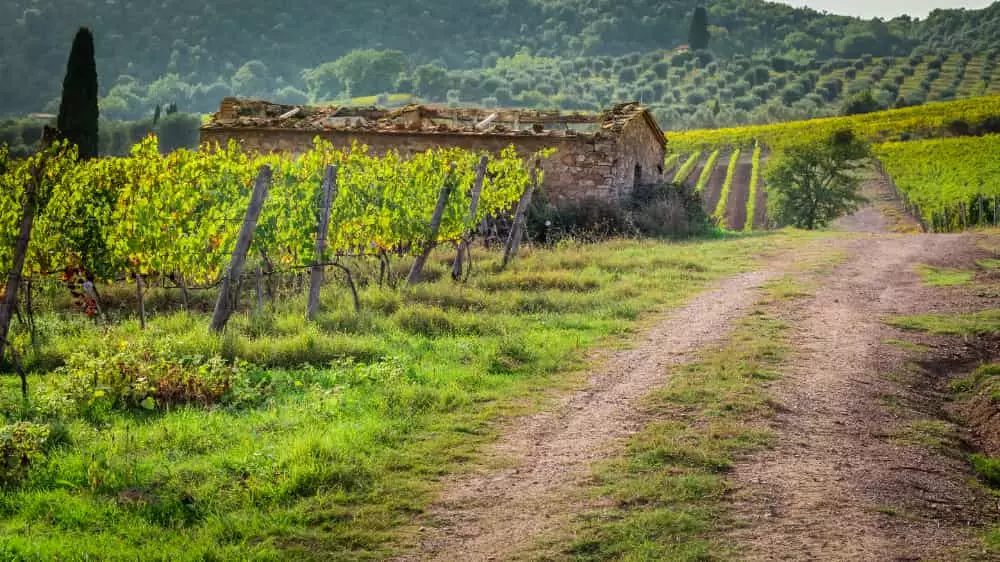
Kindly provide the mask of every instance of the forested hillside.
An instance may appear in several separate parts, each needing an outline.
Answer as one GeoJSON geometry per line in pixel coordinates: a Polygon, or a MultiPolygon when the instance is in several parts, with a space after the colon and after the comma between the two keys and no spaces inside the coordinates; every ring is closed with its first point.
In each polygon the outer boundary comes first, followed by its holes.
{"type": "MultiPolygon", "coordinates": [[[[297,0],[282,3],[170,0],[155,3],[36,0],[14,0],[0,4],[0,116],[52,109],[61,84],[69,41],[78,26],[87,25],[95,32],[104,117],[136,118],[148,115],[156,104],[177,103],[183,111],[210,112],[224,95],[262,96],[289,102],[322,101],[398,91],[437,101],[482,103],[485,98],[504,104],[592,108],[632,96],[680,113],[720,96],[711,92],[691,97],[677,88],[689,78],[653,65],[669,59],[671,49],[687,42],[689,22],[697,0],[610,2],[606,0],[494,0],[473,3],[444,0],[316,3],[297,0]],[[654,75],[662,82],[651,92],[642,90],[654,75]],[[610,81],[604,69],[615,69],[610,81]]],[[[712,37],[709,48],[718,68],[735,56],[781,57],[797,70],[817,60],[911,55],[916,48],[931,54],[982,53],[992,47],[1000,33],[1000,4],[981,11],[937,11],[925,20],[864,21],[754,0],[723,0],[706,7],[712,37]]]]}

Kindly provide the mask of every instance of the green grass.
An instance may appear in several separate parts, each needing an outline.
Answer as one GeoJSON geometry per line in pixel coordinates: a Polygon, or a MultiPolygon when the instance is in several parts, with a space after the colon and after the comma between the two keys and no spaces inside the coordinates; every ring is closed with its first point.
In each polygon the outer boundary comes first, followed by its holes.
{"type": "Polygon", "coordinates": [[[761,302],[739,325],[728,343],[705,352],[695,363],[672,370],[665,387],[649,396],[646,403],[647,411],[663,421],[652,422],[629,442],[626,454],[602,464],[595,470],[596,494],[612,506],[596,510],[581,518],[573,534],[576,540],[566,554],[578,560],[710,560],[727,555],[711,538],[724,523],[723,499],[730,488],[725,475],[737,456],[769,445],[772,436],[764,421],[775,412],[766,386],[779,376],[780,363],[788,348],[785,340],[786,326],[772,314],[774,304],[803,296],[806,288],[790,277],[770,283],[761,302]]]}
{"type": "Polygon", "coordinates": [[[930,350],[928,346],[904,340],[894,339],[885,339],[883,343],[894,346],[907,351],[915,353],[924,353],[930,350]]]}
{"type": "MultiPolygon", "coordinates": [[[[32,465],[25,481],[0,489],[0,558],[35,560],[67,557],[121,560],[316,560],[385,559],[395,531],[431,501],[437,477],[463,467],[489,439],[498,417],[531,410],[544,402],[545,390],[579,383],[588,349],[620,341],[642,325],[649,312],[682,303],[714,279],[754,267],[756,257],[807,244],[810,235],[778,234],[681,243],[614,241],[597,245],[568,244],[557,250],[528,250],[507,274],[488,274],[496,257],[478,252],[477,274],[469,286],[456,286],[444,277],[450,255],[435,254],[427,267],[434,281],[411,289],[361,288],[362,314],[354,314],[344,289],[332,285],[323,292],[324,311],[313,325],[303,320],[304,297],[290,297],[259,315],[238,314],[225,336],[207,336],[208,314],[157,310],[144,333],[122,308],[121,321],[105,328],[53,307],[39,311],[39,349],[30,355],[32,407],[21,406],[14,377],[3,378],[0,411],[8,423],[24,418],[51,426],[45,461],[32,465]],[[148,412],[113,409],[88,417],[76,414],[51,370],[81,351],[89,357],[125,345],[146,346],[168,357],[220,356],[251,361],[251,384],[239,381],[231,393],[245,398],[211,408],[185,406],[148,412]]],[[[739,416],[769,408],[755,384],[772,377],[771,363],[780,351],[778,321],[755,316],[734,345],[745,361],[724,361],[722,353],[678,378],[680,382],[655,399],[668,404],[701,394],[717,397],[699,415],[711,416],[712,436],[697,447],[684,441],[694,427],[665,425],[657,443],[636,444],[644,462],[674,456],[690,477],[677,482],[678,493],[713,496],[720,488],[716,473],[736,451],[766,442],[766,431],[741,425],[739,416]],[[703,385],[703,376],[718,376],[717,384],[703,385]]],[[[651,529],[704,526],[708,512],[696,507],[676,514],[665,508],[644,522],[651,529]]],[[[639,495],[643,484],[630,480],[639,495]]]]}
{"type": "Polygon", "coordinates": [[[990,334],[1000,332],[1000,310],[987,310],[981,312],[961,315],[941,314],[929,314],[899,317],[887,320],[889,324],[906,330],[921,331],[939,335],[953,335],[966,337],[990,334]]]}
{"type": "Polygon", "coordinates": [[[941,287],[956,286],[968,284],[973,280],[975,275],[973,271],[945,268],[938,268],[925,265],[917,265],[917,271],[923,281],[927,286],[941,287]]]}
{"type": "Polygon", "coordinates": [[[889,434],[891,440],[900,444],[917,446],[939,451],[950,451],[955,447],[956,439],[954,426],[946,421],[931,419],[922,419],[907,422],[892,430],[889,434]]]}
{"type": "Polygon", "coordinates": [[[983,259],[976,262],[979,267],[989,271],[1000,270],[1000,259],[988,258],[990,259],[983,259]]]}

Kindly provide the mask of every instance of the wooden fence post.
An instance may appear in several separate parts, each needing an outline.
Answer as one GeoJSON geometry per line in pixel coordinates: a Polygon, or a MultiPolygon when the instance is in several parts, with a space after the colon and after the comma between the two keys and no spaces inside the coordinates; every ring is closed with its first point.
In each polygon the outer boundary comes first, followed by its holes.
{"type": "Polygon", "coordinates": [[[211,321],[210,330],[217,333],[222,332],[235,308],[238,291],[235,287],[238,283],[244,268],[247,254],[249,250],[260,214],[272,180],[272,170],[267,164],[260,169],[242,227],[227,271],[223,277],[218,298],[211,321]]]}
{"type": "Polygon", "coordinates": [[[530,183],[520,199],[514,216],[512,228],[508,238],[501,266],[501,270],[505,269],[512,258],[516,257],[526,224],[526,214],[531,202],[532,198],[537,182],[538,169],[540,164],[537,158],[531,171],[531,179],[530,183]]]}
{"type": "MultiPolygon", "coordinates": [[[[40,189],[45,167],[45,158],[43,157],[31,172],[31,179],[25,189],[25,195],[18,237],[15,242],[11,269],[8,275],[4,297],[0,304],[0,362],[2,362],[9,333],[10,322],[16,308],[18,291],[23,275],[23,269],[33,227],[38,205],[38,190],[40,189]]],[[[26,394],[26,381],[22,373],[22,392],[26,394]]]]}
{"type": "Polygon", "coordinates": [[[332,201],[337,191],[337,168],[333,166],[327,166],[323,177],[320,213],[316,241],[314,263],[310,275],[310,285],[306,316],[308,320],[313,320],[318,312],[320,303],[320,292],[323,281],[324,271],[325,252],[327,241],[331,211],[332,201]]]}
{"type": "MultiPolygon", "coordinates": [[[[475,181],[472,188],[469,216],[469,224],[474,223],[475,221],[479,201],[487,169],[488,158],[484,155],[480,160],[477,170],[475,181]]],[[[469,250],[475,232],[475,228],[469,232],[464,234],[459,244],[455,261],[452,270],[452,278],[456,281],[460,279],[462,275],[463,265],[463,259],[465,255],[469,250]]]]}
{"type": "Polygon", "coordinates": [[[450,179],[455,170],[455,166],[453,163],[449,172],[445,178],[444,184],[441,189],[438,200],[431,219],[429,237],[422,250],[420,255],[418,255],[412,266],[407,279],[407,284],[412,285],[418,283],[423,268],[430,253],[436,245],[436,241],[444,211],[452,190],[450,179]]]}

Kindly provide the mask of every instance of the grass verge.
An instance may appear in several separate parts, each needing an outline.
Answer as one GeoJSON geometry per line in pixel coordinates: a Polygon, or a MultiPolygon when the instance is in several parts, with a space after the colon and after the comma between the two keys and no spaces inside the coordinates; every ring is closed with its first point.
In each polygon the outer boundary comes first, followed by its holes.
{"type": "MultiPolygon", "coordinates": [[[[975,429],[975,433],[982,435],[995,434],[997,426],[994,420],[1000,400],[1000,364],[988,363],[979,366],[968,375],[951,379],[947,386],[963,423],[975,429]]],[[[1000,333],[1000,311],[989,310],[978,313],[961,315],[938,314],[896,318],[888,323],[907,329],[940,335],[969,337],[1000,333]]],[[[954,424],[948,421],[920,419],[903,425],[892,434],[892,438],[902,443],[921,446],[929,449],[959,454],[961,440],[956,436],[954,424]]],[[[967,454],[968,462],[987,494],[1000,498],[1000,458],[981,453],[967,454]]],[[[1000,556],[1000,526],[994,525],[980,535],[984,552],[975,552],[976,560],[983,554],[994,557],[1000,556]]],[[[917,346],[909,351],[924,353],[926,346],[917,346]]],[[[972,552],[962,554],[971,556],[972,552]]]]}
{"type": "Polygon", "coordinates": [[[1000,310],[988,310],[980,312],[962,315],[944,314],[930,314],[898,317],[886,320],[888,324],[905,330],[926,332],[938,335],[950,335],[968,337],[1000,332],[1000,310]]]}

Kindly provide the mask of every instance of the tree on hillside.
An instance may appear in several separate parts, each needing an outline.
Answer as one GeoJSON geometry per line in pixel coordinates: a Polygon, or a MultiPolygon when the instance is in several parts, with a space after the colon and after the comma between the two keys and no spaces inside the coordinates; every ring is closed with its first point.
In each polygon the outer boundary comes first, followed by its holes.
{"type": "Polygon", "coordinates": [[[708,29],[707,13],[704,7],[699,6],[694,11],[689,32],[688,40],[690,48],[696,50],[707,49],[710,37],[710,33],[708,29]]]}
{"type": "Polygon", "coordinates": [[[856,173],[864,164],[869,155],[868,146],[850,131],[838,132],[824,142],[792,147],[779,154],[767,173],[768,199],[768,214],[773,224],[780,226],[793,226],[809,230],[824,227],[837,218],[854,211],[865,200],[859,193],[860,180],[856,173]]]}
{"type": "Polygon", "coordinates": [[[864,90],[847,100],[842,111],[842,115],[857,115],[879,111],[885,108],[874,96],[870,90],[864,90]]]}
{"type": "Polygon", "coordinates": [[[198,115],[187,114],[175,111],[172,113],[168,113],[163,117],[155,128],[159,141],[159,149],[165,154],[182,148],[197,149],[199,141],[199,131],[201,120],[198,115]]]}
{"type": "Polygon", "coordinates": [[[97,157],[99,144],[98,125],[99,114],[98,103],[98,82],[93,35],[86,27],[81,27],[74,38],[63,83],[62,96],[57,119],[57,126],[62,137],[78,146],[80,159],[86,159],[97,157]]]}

